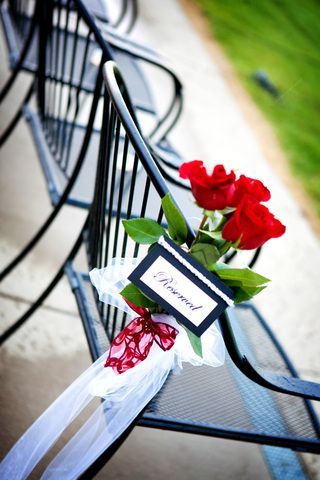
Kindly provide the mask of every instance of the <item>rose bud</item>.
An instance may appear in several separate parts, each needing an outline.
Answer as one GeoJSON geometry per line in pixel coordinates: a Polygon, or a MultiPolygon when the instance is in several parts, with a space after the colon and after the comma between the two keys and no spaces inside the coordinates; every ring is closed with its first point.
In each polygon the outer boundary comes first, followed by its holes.
{"type": "Polygon", "coordinates": [[[246,175],[241,175],[239,179],[235,183],[235,188],[230,204],[230,206],[236,207],[241,201],[243,197],[247,194],[251,196],[260,202],[264,202],[270,200],[271,196],[270,192],[264,185],[260,180],[253,179],[245,176],[246,175]]]}
{"type": "Polygon", "coordinates": [[[195,160],[190,162],[184,163],[179,167],[180,178],[189,179],[190,181],[192,193],[198,205],[207,210],[222,210],[228,206],[233,195],[234,191],[235,173],[231,170],[228,175],[223,165],[216,165],[211,174],[208,174],[203,162],[199,160],[195,160]]]}
{"type": "Polygon", "coordinates": [[[279,237],[284,234],[286,227],[278,220],[273,215],[266,206],[262,205],[251,196],[245,194],[245,196],[231,217],[224,226],[222,230],[222,236],[226,241],[235,243],[240,240],[238,248],[248,250],[257,248],[264,244],[268,239],[279,237]]]}

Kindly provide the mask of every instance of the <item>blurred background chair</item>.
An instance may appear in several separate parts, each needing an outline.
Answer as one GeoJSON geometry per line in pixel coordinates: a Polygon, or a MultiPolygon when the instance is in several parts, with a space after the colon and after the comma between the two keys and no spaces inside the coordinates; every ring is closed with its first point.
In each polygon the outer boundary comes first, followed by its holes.
{"type": "MultiPolygon", "coordinates": [[[[32,19],[34,31],[29,33],[29,38],[20,57],[20,68],[16,67],[16,73],[23,70],[24,57],[27,58],[29,50],[36,51],[38,56],[35,63],[34,80],[16,114],[1,137],[0,143],[3,144],[11,134],[22,115],[28,121],[45,177],[49,195],[54,209],[39,230],[20,253],[0,274],[0,279],[4,278],[38,242],[65,203],[86,208],[91,204],[96,163],[96,154],[100,125],[99,114],[91,126],[89,121],[93,96],[98,79],[99,64],[109,59],[117,58],[122,66],[125,75],[128,80],[130,96],[136,113],[145,129],[145,135],[153,138],[157,134],[160,142],[171,131],[178,119],[182,105],[182,87],[177,77],[152,51],[111,32],[104,24],[102,33],[95,19],[80,0],[50,0],[43,2],[39,0],[35,5],[32,19]],[[160,115],[152,95],[150,85],[141,67],[141,63],[145,63],[159,70],[169,78],[172,88],[165,110],[160,115]],[[35,92],[36,108],[30,100],[35,92]],[[37,42],[38,46],[33,48],[31,42],[37,42]]],[[[13,83],[1,93],[3,99],[13,83]]]]}
{"type": "MultiPolygon", "coordinates": [[[[81,64],[81,56],[85,43],[85,28],[82,32],[77,23],[78,11],[81,10],[82,15],[89,24],[95,24],[95,28],[104,39],[107,47],[117,63],[121,65],[124,73],[128,78],[129,89],[132,96],[134,105],[154,119],[150,126],[150,136],[156,136],[159,143],[173,127],[180,114],[182,105],[181,91],[182,87],[180,81],[169,67],[164,63],[156,52],[147,47],[132,41],[126,36],[120,35],[111,27],[101,20],[101,15],[93,16],[87,5],[83,4],[80,0],[51,0],[40,8],[47,11],[46,19],[47,37],[43,36],[41,42],[46,41],[50,46],[51,74],[55,81],[67,81],[59,76],[59,68],[58,61],[61,60],[62,50],[68,52],[66,61],[71,52],[78,56],[81,64]],[[153,65],[156,71],[164,72],[165,77],[169,78],[172,84],[164,95],[162,91],[163,114],[161,114],[153,96],[151,85],[144,71],[144,65],[153,65]]],[[[33,2],[33,14],[30,18],[33,28],[29,29],[29,33],[15,67],[15,74],[23,69],[28,56],[32,55],[33,60],[28,63],[34,65],[26,70],[37,72],[39,59],[39,48],[38,29],[39,15],[36,8],[39,3],[33,2]]],[[[89,48],[86,80],[83,87],[89,90],[93,88],[90,73],[99,62],[102,49],[91,40],[89,48]]],[[[7,84],[0,95],[2,101],[8,90],[7,84]]],[[[135,2],[123,2],[127,9],[130,4],[135,11],[135,2]]],[[[22,34],[23,27],[17,22],[17,31],[22,34]]],[[[9,82],[11,86],[12,79],[10,77],[9,82]]],[[[20,3],[24,6],[24,2],[20,3]]]]}

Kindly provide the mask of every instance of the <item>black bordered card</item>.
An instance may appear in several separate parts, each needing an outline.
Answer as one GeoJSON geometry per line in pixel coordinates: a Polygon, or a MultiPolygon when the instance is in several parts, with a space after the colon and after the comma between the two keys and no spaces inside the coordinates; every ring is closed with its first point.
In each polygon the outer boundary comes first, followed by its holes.
{"type": "Polygon", "coordinates": [[[201,336],[228,306],[233,303],[233,291],[218,278],[207,270],[199,263],[167,237],[161,237],[159,243],[155,244],[148,254],[130,275],[129,279],[146,295],[161,306],[196,335],[201,336]]]}

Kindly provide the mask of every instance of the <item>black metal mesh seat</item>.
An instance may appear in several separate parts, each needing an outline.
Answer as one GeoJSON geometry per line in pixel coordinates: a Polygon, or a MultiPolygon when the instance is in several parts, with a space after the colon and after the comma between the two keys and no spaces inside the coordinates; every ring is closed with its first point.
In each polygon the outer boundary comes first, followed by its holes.
{"type": "MultiPolygon", "coordinates": [[[[86,129],[84,125],[68,123],[64,120],[50,119],[50,133],[55,139],[59,136],[64,139],[65,144],[70,141],[70,147],[68,154],[62,155],[59,162],[56,161],[55,151],[57,142],[51,143],[50,138],[46,136],[39,117],[38,113],[27,105],[24,110],[25,116],[30,127],[37,151],[40,162],[46,181],[46,185],[52,204],[56,205],[59,201],[63,192],[67,185],[77,162],[80,148],[84,140],[86,129]]],[[[86,154],[86,160],[83,165],[67,201],[68,204],[84,208],[89,208],[92,200],[98,153],[100,137],[100,130],[93,129],[86,154]]],[[[137,173],[136,182],[141,184],[141,192],[143,192],[143,184],[144,178],[137,173]]],[[[133,153],[131,151],[131,163],[129,151],[129,158],[127,164],[127,170],[132,169],[133,153]]],[[[139,199],[135,199],[136,206],[132,207],[138,217],[139,199]]],[[[119,148],[123,148],[123,137],[121,137],[119,148]]],[[[150,200],[151,204],[157,200],[154,196],[150,200]]],[[[128,196],[128,190],[126,187],[124,195],[128,196]]],[[[184,191],[178,193],[184,194],[184,191]]],[[[60,149],[63,150],[62,144],[60,149]]]]}
{"type": "MultiPolygon", "coordinates": [[[[25,109],[25,116],[30,127],[37,151],[40,162],[46,181],[46,185],[52,204],[57,205],[73,171],[79,154],[79,147],[82,145],[85,134],[85,127],[81,125],[73,125],[62,120],[60,121],[53,120],[50,130],[53,134],[60,135],[66,141],[72,136],[70,143],[70,151],[68,157],[62,155],[61,161],[57,162],[55,158],[54,153],[50,148],[50,137],[48,141],[43,131],[38,113],[26,106],[25,109]]],[[[86,159],[74,187],[71,192],[68,199],[69,204],[88,208],[92,199],[96,167],[96,161],[100,135],[98,131],[93,130],[91,136],[90,141],[86,155],[86,159]]]]}
{"type": "MultiPolygon", "coordinates": [[[[185,363],[181,374],[171,374],[161,390],[148,406],[139,422],[140,425],[165,429],[180,430],[187,432],[266,444],[290,447],[294,450],[320,452],[320,430],[316,416],[309,401],[272,391],[254,383],[238,370],[227,353],[225,365],[216,369],[208,366],[196,367],[185,363]]],[[[257,310],[250,303],[236,307],[229,312],[239,342],[243,350],[262,367],[288,375],[292,375],[291,366],[286,361],[257,310]]],[[[95,302],[92,291],[92,286],[87,275],[68,269],[69,278],[72,282],[76,281],[81,291],[81,305],[82,317],[85,321],[85,328],[93,340],[92,348],[98,357],[109,348],[108,333],[114,335],[120,330],[117,324],[113,330],[106,330],[95,310],[95,302]]]]}

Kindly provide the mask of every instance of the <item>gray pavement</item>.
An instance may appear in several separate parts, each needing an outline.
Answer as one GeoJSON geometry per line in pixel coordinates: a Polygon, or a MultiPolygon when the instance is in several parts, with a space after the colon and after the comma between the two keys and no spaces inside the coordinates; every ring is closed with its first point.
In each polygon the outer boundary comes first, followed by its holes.
{"type": "MultiPolygon", "coordinates": [[[[318,320],[320,252],[318,241],[291,194],[267,162],[263,151],[244,117],[221,72],[179,3],[174,0],[162,0],[161,4],[155,0],[140,0],[140,19],[132,37],[142,38],[163,52],[170,60],[185,86],[185,109],[182,120],[173,138],[187,160],[202,158],[209,164],[221,163],[264,181],[271,189],[273,196],[271,208],[289,229],[283,238],[269,243],[257,265],[257,270],[273,280],[271,286],[257,298],[257,305],[277,334],[302,376],[320,381],[319,345],[320,325],[318,320]]],[[[0,457],[4,454],[24,431],[72,380],[90,364],[87,346],[75,303],[68,284],[64,281],[36,314],[7,344],[0,352],[1,375],[0,407],[2,415],[0,434],[0,457]]],[[[137,428],[97,478],[120,479],[146,479],[159,480],[169,476],[173,479],[268,479],[269,475],[258,447],[244,443],[137,428]]],[[[44,182],[27,126],[23,121],[1,151],[0,202],[1,231],[0,250],[0,265],[4,265],[16,254],[49,211],[50,206],[44,182]]],[[[2,325],[7,325],[23,311],[43,288],[73,242],[84,218],[84,213],[67,206],[50,234],[20,267],[0,287],[2,325]]],[[[0,132],[28,81],[28,76],[22,76],[8,102],[1,109],[0,132]]],[[[2,38],[0,44],[0,63],[1,85],[8,72],[5,46],[2,38]]],[[[314,455],[303,455],[313,479],[319,477],[319,463],[314,455]]],[[[31,478],[39,478],[39,468],[31,478]]]]}

